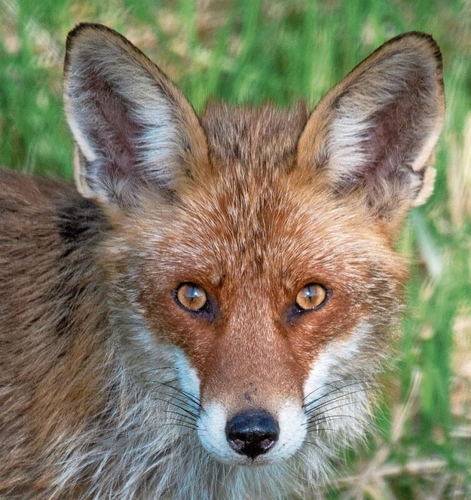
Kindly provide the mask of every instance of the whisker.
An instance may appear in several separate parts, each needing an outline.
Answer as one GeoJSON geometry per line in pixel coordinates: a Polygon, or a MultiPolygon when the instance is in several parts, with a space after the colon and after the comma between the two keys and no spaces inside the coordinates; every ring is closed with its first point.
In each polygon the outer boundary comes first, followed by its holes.
{"type": "Polygon", "coordinates": [[[175,380],[163,382],[159,381],[155,381],[160,385],[163,386],[168,387],[183,395],[194,403],[199,405],[200,403],[199,399],[192,394],[184,390],[180,387],[177,387],[171,384],[178,381],[178,379],[173,379],[175,380]]]}
{"type": "Polygon", "coordinates": [[[172,426],[176,425],[189,429],[193,431],[197,431],[197,426],[185,421],[181,421],[181,420],[174,418],[176,419],[169,419],[161,424],[163,426],[172,426]]]}
{"type": "Polygon", "coordinates": [[[193,412],[187,408],[178,404],[171,400],[167,400],[162,398],[155,398],[155,400],[168,404],[175,407],[179,409],[196,420],[198,418],[198,414],[193,412]]]}
{"type": "Polygon", "coordinates": [[[173,394],[166,392],[156,391],[152,391],[151,395],[155,400],[159,400],[169,402],[171,403],[175,401],[184,405],[188,409],[192,411],[193,413],[198,414],[200,409],[201,408],[193,406],[192,402],[186,399],[177,393],[178,394],[173,394]]]}
{"type": "MultiPolygon", "coordinates": [[[[328,392],[304,405],[303,406],[305,410],[309,410],[310,407],[323,399],[327,398],[333,394],[348,388],[353,387],[361,383],[365,383],[362,381],[358,381],[358,382],[350,384],[345,385],[341,387],[337,387],[333,390],[328,392]]],[[[364,387],[363,387],[352,393],[364,391],[368,388],[364,387]]],[[[328,384],[326,385],[330,385],[332,384],[328,384]]],[[[351,394],[351,392],[348,393],[351,394]]]]}
{"type": "Polygon", "coordinates": [[[306,423],[308,425],[311,423],[318,423],[325,422],[331,420],[343,418],[351,418],[357,420],[362,420],[355,416],[356,415],[346,414],[341,414],[327,415],[323,414],[318,418],[312,418],[311,420],[307,420],[306,423]]]}
{"type": "MultiPolygon", "coordinates": [[[[319,443],[313,441],[307,440],[306,439],[303,441],[303,445],[305,444],[309,445],[314,446],[319,449],[321,449],[321,447],[319,443]]],[[[306,457],[308,457],[306,453],[304,452],[303,452],[306,457]]],[[[298,451],[302,451],[302,449],[298,451]]]]}
{"type": "MultiPolygon", "coordinates": [[[[329,417],[323,412],[318,414],[314,413],[309,416],[308,415],[307,421],[309,422],[317,419],[317,417],[329,417]]],[[[347,402],[334,406],[331,408],[329,408],[329,412],[336,410],[340,408],[346,407],[352,404],[349,400],[347,402]]],[[[333,416],[335,415],[330,415],[333,416]]]]}
{"type": "Polygon", "coordinates": [[[172,411],[174,410],[167,409],[166,412],[168,414],[173,414],[178,416],[185,420],[185,421],[194,423],[195,421],[196,423],[196,419],[190,418],[186,414],[182,414],[177,411],[172,411]]]}
{"type": "Polygon", "coordinates": [[[309,422],[306,426],[307,431],[317,431],[328,430],[333,431],[336,429],[327,429],[321,428],[316,425],[320,424],[324,424],[336,419],[351,419],[357,421],[361,423],[361,420],[351,415],[337,415],[339,416],[334,416],[330,418],[326,418],[319,421],[317,421],[309,422]]]}
{"type": "Polygon", "coordinates": [[[355,378],[347,378],[345,379],[340,379],[329,382],[326,382],[309,393],[303,398],[303,401],[311,397],[311,395],[320,390],[325,388],[327,386],[332,387],[336,390],[355,385],[359,383],[367,383],[364,380],[355,378]]]}
{"type": "Polygon", "coordinates": [[[173,386],[168,383],[161,382],[160,384],[170,388],[176,391],[184,396],[192,402],[199,407],[200,407],[200,400],[190,393],[178,387],[173,386]]]}
{"type": "MultiPolygon", "coordinates": [[[[199,399],[192,394],[180,388],[176,387],[171,384],[180,380],[176,377],[171,380],[163,382],[158,380],[152,381],[152,382],[160,385],[169,387],[179,392],[199,406],[200,404],[199,399]]],[[[165,370],[172,370],[176,371],[175,366],[165,366],[163,367],[155,367],[143,369],[139,370],[141,374],[145,374],[148,375],[153,373],[153,372],[165,370]]],[[[139,364],[137,366],[139,369],[139,364]]]]}
{"type": "Polygon", "coordinates": [[[181,392],[180,394],[177,390],[177,395],[173,395],[168,393],[163,393],[161,392],[156,391],[151,393],[151,395],[157,394],[161,395],[165,395],[172,399],[172,401],[168,401],[168,402],[172,402],[174,400],[182,404],[186,405],[189,409],[195,413],[199,413],[201,411],[201,407],[200,405],[196,406],[192,401],[180,396],[181,392]]]}
{"type": "Polygon", "coordinates": [[[339,395],[331,399],[324,401],[320,404],[312,408],[307,409],[307,412],[305,408],[305,411],[306,415],[309,415],[319,411],[320,410],[330,404],[348,397],[361,392],[365,392],[364,388],[359,390],[353,391],[339,395]]]}

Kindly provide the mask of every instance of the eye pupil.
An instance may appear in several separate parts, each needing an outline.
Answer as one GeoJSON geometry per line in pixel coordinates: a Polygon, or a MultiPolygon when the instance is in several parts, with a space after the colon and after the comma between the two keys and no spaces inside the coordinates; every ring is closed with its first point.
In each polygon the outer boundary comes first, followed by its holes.
{"type": "Polygon", "coordinates": [[[307,286],[305,290],[305,297],[309,300],[313,300],[317,295],[317,290],[311,285],[309,286],[307,286]]]}
{"type": "Polygon", "coordinates": [[[325,301],[327,297],[327,292],[324,287],[318,284],[308,284],[300,290],[296,298],[296,303],[297,307],[301,310],[311,310],[316,308],[322,305],[325,301]]]}
{"type": "Polygon", "coordinates": [[[193,311],[199,311],[203,309],[207,302],[207,296],[205,291],[200,287],[194,284],[186,283],[181,285],[177,290],[176,295],[177,303],[184,308],[193,311]]]}

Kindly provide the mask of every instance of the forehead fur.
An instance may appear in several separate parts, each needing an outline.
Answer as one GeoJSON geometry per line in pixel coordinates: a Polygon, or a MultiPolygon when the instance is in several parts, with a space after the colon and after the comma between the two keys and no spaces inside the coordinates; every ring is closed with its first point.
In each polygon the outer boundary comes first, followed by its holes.
{"type": "Polygon", "coordinates": [[[251,167],[256,169],[266,175],[268,170],[275,169],[286,169],[292,166],[295,158],[298,140],[307,121],[308,113],[305,104],[300,104],[294,108],[282,111],[269,104],[259,108],[241,107],[233,107],[217,104],[212,104],[206,107],[202,117],[202,124],[206,133],[211,161],[221,166],[236,163],[246,168],[251,167]]]}
{"type": "MultiPolygon", "coordinates": [[[[204,112],[200,120],[208,143],[208,164],[198,164],[201,174],[181,185],[176,199],[170,203],[151,193],[131,224],[127,215],[119,224],[145,259],[154,264],[158,262],[163,275],[177,280],[219,283],[226,277],[259,280],[263,276],[290,288],[310,279],[322,278],[322,269],[329,269],[334,275],[338,270],[338,262],[348,262],[356,269],[352,276],[359,273],[366,263],[396,260],[390,245],[391,241],[381,222],[372,217],[360,194],[356,192],[339,194],[333,189],[322,169],[304,168],[298,164],[298,141],[306,124],[307,112],[304,104],[288,110],[281,110],[269,105],[257,108],[210,104],[204,112]]],[[[397,263],[398,274],[402,274],[402,265],[397,263]]]]}
{"type": "Polygon", "coordinates": [[[322,270],[336,271],[348,262],[355,268],[362,267],[368,261],[390,262],[393,256],[388,239],[369,216],[360,200],[354,197],[340,198],[327,188],[322,172],[308,176],[304,170],[296,168],[282,168],[294,165],[290,160],[270,169],[234,160],[232,166],[225,163],[202,184],[192,184],[191,188],[180,193],[180,199],[174,204],[164,205],[153,199],[148,200],[149,205],[143,210],[145,217],[140,217],[130,223],[126,221],[125,233],[131,235],[137,247],[143,245],[142,252],[167,275],[175,272],[182,281],[209,280],[216,284],[224,277],[244,280],[250,277],[259,281],[261,276],[274,278],[278,284],[281,278],[285,285],[299,286],[299,282],[321,277],[322,270]]]}

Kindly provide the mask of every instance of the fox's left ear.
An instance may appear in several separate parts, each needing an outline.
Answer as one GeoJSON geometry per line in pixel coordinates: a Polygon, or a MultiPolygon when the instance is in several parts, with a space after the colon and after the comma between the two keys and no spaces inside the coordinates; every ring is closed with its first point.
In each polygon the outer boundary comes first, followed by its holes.
{"type": "Polygon", "coordinates": [[[409,208],[423,203],[432,192],[435,170],[427,164],[433,160],[433,150],[442,127],[445,107],[442,74],[442,62],[439,47],[430,35],[413,32],[392,39],[377,50],[358,66],[323,98],[311,115],[298,143],[298,160],[301,166],[323,170],[334,190],[339,193],[361,192],[374,216],[395,223],[400,222],[409,208]]]}

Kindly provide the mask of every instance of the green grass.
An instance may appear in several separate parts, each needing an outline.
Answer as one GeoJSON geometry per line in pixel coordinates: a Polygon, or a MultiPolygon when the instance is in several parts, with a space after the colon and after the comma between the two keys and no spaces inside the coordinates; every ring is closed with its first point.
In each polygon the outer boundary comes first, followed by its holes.
{"type": "Polygon", "coordinates": [[[62,111],[61,78],[64,43],[67,32],[79,21],[101,22],[119,30],[134,41],[178,83],[198,111],[209,97],[233,103],[272,101],[283,107],[305,98],[312,105],[349,70],[385,40],[404,31],[419,30],[432,33],[443,49],[448,112],[445,129],[438,150],[436,191],[428,205],[411,213],[400,246],[412,259],[411,278],[407,289],[408,308],[395,372],[388,383],[391,390],[378,421],[379,432],[362,452],[349,459],[349,471],[331,497],[387,499],[471,498],[470,458],[471,454],[471,150],[471,105],[471,4],[455,0],[382,1],[374,0],[316,0],[269,1],[247,0],[202,2],[198,9],[193,1],[115,0],[103,4],[89,0],[76,3],[63,0],[0,0],[0,164],[21,170],[71,178],[72,143],[62,111]]]}

